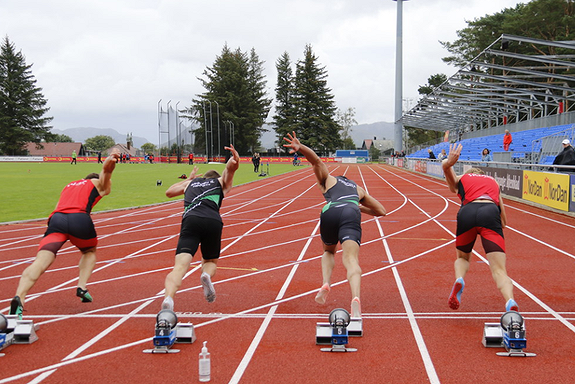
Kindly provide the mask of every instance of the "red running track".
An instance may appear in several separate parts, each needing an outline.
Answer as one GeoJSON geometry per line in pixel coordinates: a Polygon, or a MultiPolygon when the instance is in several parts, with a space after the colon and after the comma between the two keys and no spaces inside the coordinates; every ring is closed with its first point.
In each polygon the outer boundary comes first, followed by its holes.
{"type": "MultiPolygon", "coordinates": [[[[392,167],[372,165],[329,165],[333,174],[344,174],[359,183],[384,204],[389,214],[381,219],[364,216],[361,254],[364,337],[350,339],[349,346],[359,350],[352,353],[325,353],[315,343],[315,324],[326,321],[330,311],[340,306],[349,310],[351,297],[340,257],[336,257],[332,291],[325,306],[315,304],[314,296],[321,284],[321,244],[318,234],[318,221],[322,198],[310,167],[234,188],[223,204],[224,230],[223,251],[215,281],[217,300],[210,305],[203,297],[196,260],[175,300],[180,322],[193,322],[199,340],[192,344],[177,344],[180,354],[142,354],[143,349],[151,348],[156,314],[160,309],[164,279],[172,267],[183,202],[92,215],[100,237],[98,261],[89,286],[95,302],[82,304],[75,296],[78,253],[72,246],[63,249],[49,271],[42,276],[27,298],[25,317],[39,325],[38,341],[30,345],[12,345],[2,351],[0,383],[196,382],[198,378],[198,355],[205,340],[212,355],[212,383],[326,383],[330,382],[393,383],[486,383],[508,381],[524,383],[572,383],[575,372],[572,346],[575,341],[573,282],[575,271],[575,219],[508,200],[509,227],[505,231],[508,253],[508,271],[515,284],[515,296],[527,325],[527,351],[538,354],[532,358],[497,357],[499,349],[482,347],[483,323],[498,322],[505,304],[491,277],[478,241],[459,311],[451,311],[446,304],[453,280],[455,218],[459,206],[456,196],[448,191],[445,182],[392,167]]],[[[43,221],[0,226],[0,312],[6,313],[21,273],[34,256],[45,225],[43,221]]]]}

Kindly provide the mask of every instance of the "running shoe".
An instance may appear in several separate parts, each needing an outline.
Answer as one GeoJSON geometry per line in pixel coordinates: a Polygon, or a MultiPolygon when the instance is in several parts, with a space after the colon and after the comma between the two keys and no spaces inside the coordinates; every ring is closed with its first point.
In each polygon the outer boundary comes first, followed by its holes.
{"type": "Polygon", "coordinates": [[[204,271],[201,275],[201,282],[203,287],[204,293],[206,300],[210,303],[214,302],[216,298],[216,293],[212,283],[210,275],[205,272],[204,271]]]}
{"type": "Polygon", "coordinates": [[[518,312],[518,306],[514,299],[509,299],[507,303],[506,302],[506,307],[505,307],[507,312],[510,311],[514,311],[518,312]]]}
{"type": "Polygon", "coordinates": [[[77,287],[76,296],[82,299],[81,301],[85,303],[90,302],[94,301],[93,300],[92,296],[89,293],[87,289],[85,290],[79,287],[77,287]]]}
{"type": "Polygon", "coordinates": [[[330,287],[328,283],[325,283],[320,289],[315,298],[315,301],[320,304],[325,304],[327,297],[330,291],[330,287]]]}
{"type": "Polygon", "coordinates": [[[451,309],[456,310],[459,308],[461,300],[461,295],[465,286],[463,278],[459,277],[461,278],[456,279],[449,298],[448,300],[448,304],[451,309]]]}
{"type": "Polygon", "coordinates": [[[354,318],[361,318],[361,307],[360,300],[358,297],[354,297],[354,298],[351,302],[351,317],[354,318]]]}
{"type": "Polygon", "coordinates": [[[162,310],[167,309],[172,310],[173,312],[174,307],[174,303],[173,299],[169,296],[167,296],[164,300],[161,307],[162,310]]]}
{"type": "Polygon", "coordinates": [[[9,314],[12,315],[16,315],[20,321],[21,319],[22,321],[23,310],[23,306],[21,302],[21,300],[19,296],[15,296],[11,301],[9,314]]]}

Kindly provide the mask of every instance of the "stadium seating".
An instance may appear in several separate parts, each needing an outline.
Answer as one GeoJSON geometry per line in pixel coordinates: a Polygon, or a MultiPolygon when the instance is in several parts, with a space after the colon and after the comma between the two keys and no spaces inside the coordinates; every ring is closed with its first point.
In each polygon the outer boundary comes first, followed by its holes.
{"type": "MultiPolygon", "coordinates": [[[[572,124],[546,127],[516,132],[512,132],[513,142],[510,148],[512,162],[531,162],[532,157],[538,160],[542,164],[552,164],[555,157],[544,153],[539,156],[542,150],[542,138],[559,134],[564,131],[569,130],[572,132],[572,124]]],[[[488,136],[465,139],[461,141],[463,147],[460,159],[470,161],[480,161],[482,152],[484,148],[488,148],[491,152],[491,154],[504,152],[503,147],[503,138],[504,134],[497,134],[488,136]]],[[[406,156],[414,158],[428,158],[428,149],[431,149],[437,157],[443,148],[449,153],[449,143],[443,142],[432,146],[424,148],[406,156]]],[[[561,146],[559,145],[551,149],[556,154],[561,150],[561,146]]]]}

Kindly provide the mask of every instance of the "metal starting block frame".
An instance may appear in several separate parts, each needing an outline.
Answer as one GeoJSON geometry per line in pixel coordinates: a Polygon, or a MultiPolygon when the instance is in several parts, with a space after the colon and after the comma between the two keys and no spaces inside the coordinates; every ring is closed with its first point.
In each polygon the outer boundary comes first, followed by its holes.
{"type": "Polygon", "coordinates": [[[196,336],[194,327],[192,323],[178,323],[172,331],[175,335],[158,336],[154,337],[154,349],[147,349],[143,350],[143,353],[160,354],[173,353],[177,353],[181,350],[171,348],[173,344],[178,343],[192,343],[196,341],[196,336]],[[172,336],[176,339],[174,341],[171,345],[169,340],[172,336]],[[163,345],[157,345],[159,344],[165,344],[163,345]]]}
{"type": "MultiPolygon", "coordinates": [[[[38,340],[36,332],[39,328],[39,325],[34,325],[33,320],[22,320],[18,319],[17,315],[5,315],[6,321],[6,328],[0,334],[0,350],[4,349],[12,344],[30,344],[38,340]]],[[[5,355],[4,353],[0,353],[0,357],[5,355]]]]}
{"type": "MultiPolygon", "coordinates": [[[[332,345],[332,328],[329,322],[321,322],[316,324],[316,345],[332,345]]],[[[362,337],[363,333],[362,318],[351,318],[349,325],[347,326],[348,336],[351,337],[362,337]]]]}
{"type": "Polygon", "coordinates": [[[336,337],[339,339],[334,342],[334,329],[331,324],[322,322],[316,324],[316,345],[331,345],[331,348],[322,348],[319,350],[326,352],[353,352],[358,350],[355,348],[350,348],[346,347],[347,341],[347,337],[362,337],[363,333],[362,318],[351,318],[349,323],[345,330],[343,335],[336,337]]]}
{"type": "Polygon", "coordinates": [[[484,347],[493,348],[505,348],[507,352],[497,352],[497,356],[516,357],[532,357],[537,355],[533,353],[524,352],[523,349],[526,345],[526,340],[524,337],[525,332],[523,328],[523,333],[519,338],[515,338],[501,327],[500,323],[485,323],[482,342],[484,347]]]}

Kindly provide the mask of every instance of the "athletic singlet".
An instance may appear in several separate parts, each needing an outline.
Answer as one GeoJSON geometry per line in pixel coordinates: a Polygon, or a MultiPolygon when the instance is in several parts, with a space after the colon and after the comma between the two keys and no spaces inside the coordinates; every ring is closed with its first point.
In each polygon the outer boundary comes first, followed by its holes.
{"type": "Polygon", "coordinates": [[[223,191],[220,183],[217,178],[194,178],[187,187],[184,194],[184,209],[183,218],[189,215],[215,219],[221,222],[221,217],[219,213],[223,198],[223,191]]]}
{"type": "Polygon", "coordinates": [[[469,173],[471,174],[465,174],[461,176],[458,187],[458,195],[462,202],[463,206],[479,198],[486,198],[492,200],[495,204],[499,205],[499,187],[494,178],[484,175],[469,173]]]}
{"type": "Polygon", "coordinates": [[[84,179],[76,181],[70,183],[64,188],[62,192],[56,208],[50,216],[57,212],[64,213],[86,213],[90,214],[91,210],[102,197],[93,183],[90,179],[84,179]]]}
{"type": "Polygon", "coordinates": [[[341,207],[346,205],[355,206],[359,211],[359,196],[357,190],[357,185],[352,181],[342,176],[336,176],[337,183],[323,194],[327,204],[323,207],[322,212],[323,212],[332,207],[341,207]]]}

